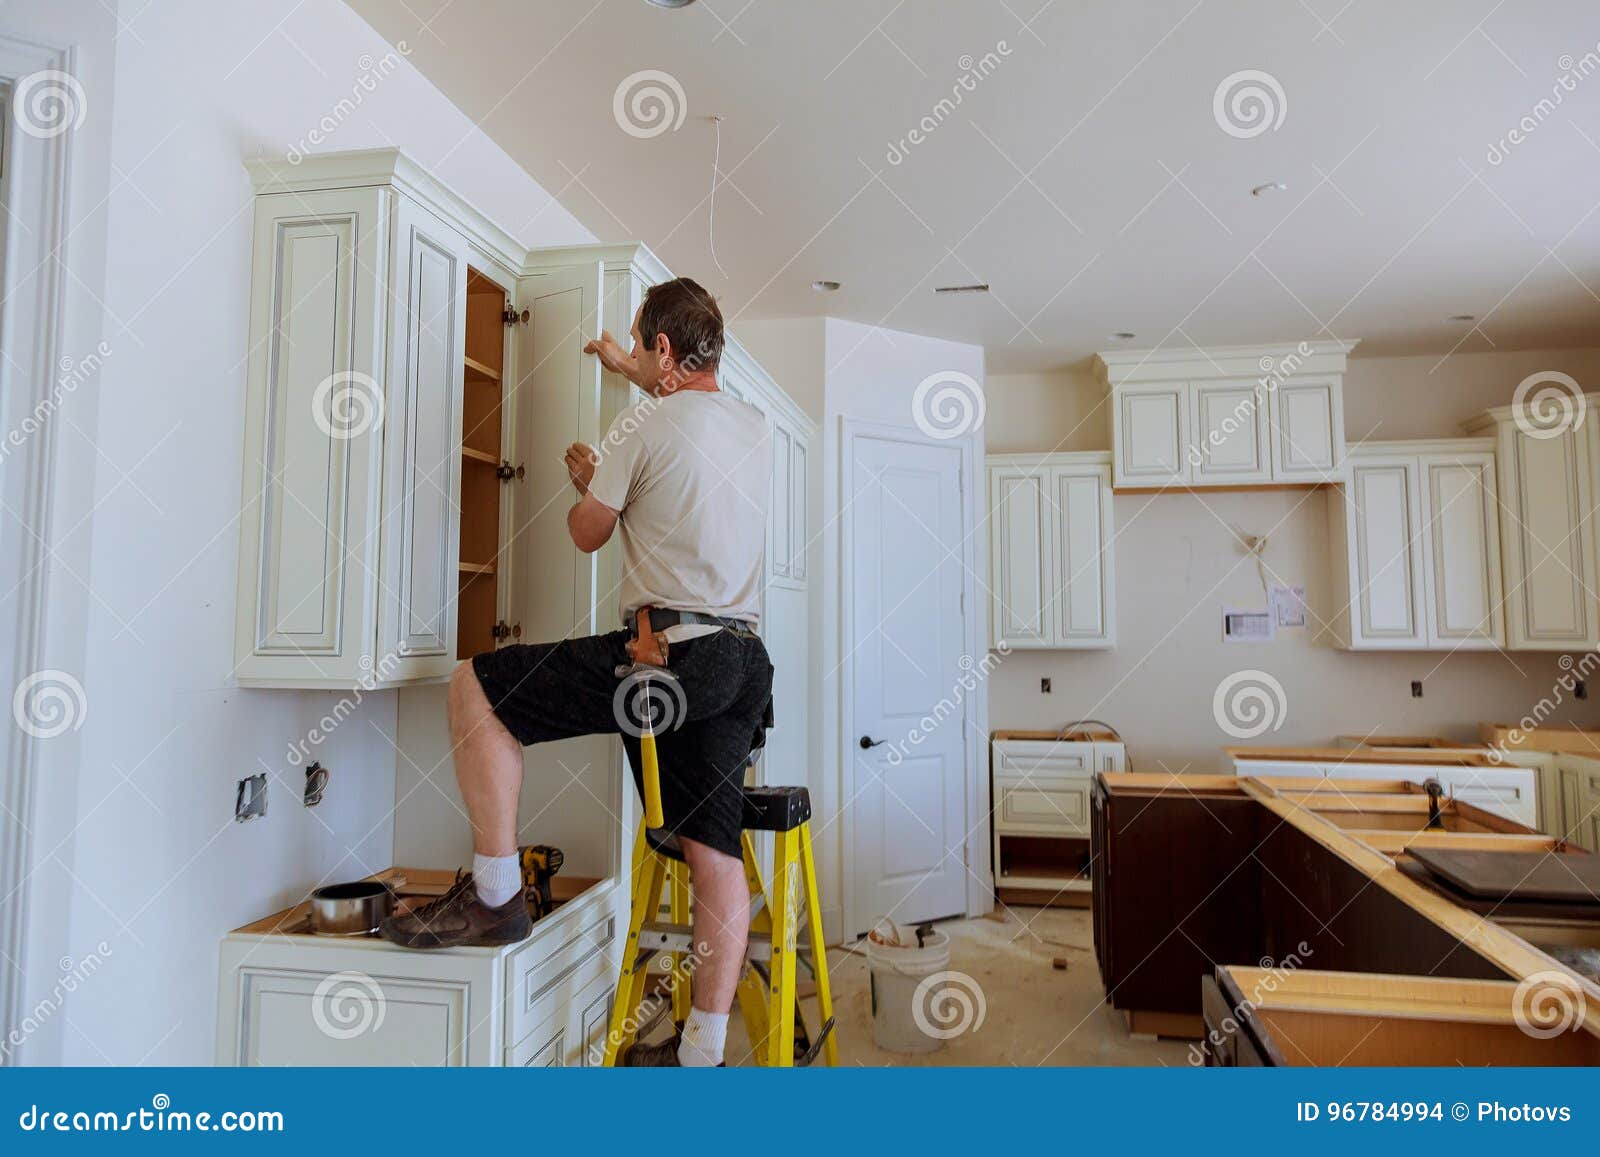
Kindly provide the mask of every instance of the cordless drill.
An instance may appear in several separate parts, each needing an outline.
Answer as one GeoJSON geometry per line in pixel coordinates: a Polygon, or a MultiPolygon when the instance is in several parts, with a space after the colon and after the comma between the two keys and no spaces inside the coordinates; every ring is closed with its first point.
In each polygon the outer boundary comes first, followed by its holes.
{"type": "Polygon", "coordinates": [[[525,898],[534,904],[533,918],[537,919],[547,915],[553,910],[552,879],[564,864],[564,854],[560,849],[549,845],[531,845],[519,847],[520,867],[525,890],[525,898]]]}

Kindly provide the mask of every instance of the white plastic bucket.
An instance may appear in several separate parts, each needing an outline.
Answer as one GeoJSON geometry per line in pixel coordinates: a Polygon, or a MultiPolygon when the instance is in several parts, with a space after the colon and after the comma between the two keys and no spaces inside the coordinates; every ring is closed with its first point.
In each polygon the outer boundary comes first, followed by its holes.
{"type": "Polygon", "coordinates": [[[866,939],[866,954],[870,975],[875,1044],[885,1050],[907,1054],[929,1053],[943,1047],[948,1035],[940,1033],[929,1017],[929,1009],[936,1007],[949,965],[949,936],[935,929],[926,936],[924,946],[895,947],[866,939]]]}

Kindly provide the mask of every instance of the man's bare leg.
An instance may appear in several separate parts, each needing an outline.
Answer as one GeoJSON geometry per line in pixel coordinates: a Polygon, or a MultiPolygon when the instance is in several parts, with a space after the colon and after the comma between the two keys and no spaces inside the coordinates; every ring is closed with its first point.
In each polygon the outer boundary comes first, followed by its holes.
{"type": "Polygon", "coordinates": [[[743,967],[748,936],[750,897],[741,859],[689,839],[681,839],[682,851],[690,869],[694,903],[694,940],[697,956],[692,983],[692,1011],[678,1052],[680,1063],[718,1064],[722,1059],[726,1025],[743,967]]]}
{"type": "Polygon", "coordinates": [[[516,821],[524,764],[521,746],[494,714],[469,661],[457,665],[450,680],[447,705],[456,776],[472,825],[474,853],[494,858],[517,854],[516,821]]]}

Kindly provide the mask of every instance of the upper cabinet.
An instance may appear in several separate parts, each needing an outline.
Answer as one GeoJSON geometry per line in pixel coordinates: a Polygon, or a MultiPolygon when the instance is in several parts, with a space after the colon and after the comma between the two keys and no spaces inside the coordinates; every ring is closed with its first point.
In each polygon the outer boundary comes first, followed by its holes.
{"type": "Polygon", "coordinates": [[[1540,415],[1517,405],[1490,410],[1466,425],[1470,431],[1491,436],[1495,443],[1504,573],[1507,646],[1516,650],[1563,650],[1594,647],[1600,640],[1600,611],[1596,598],[1596,543],[1593,520],[1600,465],[1600,424],[1593,416],[1600,394],[1586,398],[1588,420],[1547,428],[1540,415]]]}
{"type": "Polygon", "coordinates": [[[1505,645],[1494,443],[1492,438],[1362,444],[1349,450],[1347,483],[1327,494],[1335,631],[1342,646],[1357,649],[1486,649],[1505,645]]]}
{"type": "MultiPolygon", "coordinates": [[[[621,552],[616,538],[592,556],[576,550],[565,525],[573,493],[562,458],[567,444],[582,440],[603,454],[611,422],[644,396],[582,349],[603,328],[625,336],[646,289],[672,274],[641,244],[597,245],[529,251],[396,150],[382,149],[249,164],[256,189],[236,630],[236,673],[241,685],[318,688],[391,686],[444,679],[458,660],[508,643],[600,633],[617,628],[621,552]]],[[[807,577],[809,462],[816,427],[731,337],[724,360],[725,382],[763,412],[774,437],[767,585],[804,589],[807,577]]],[[[808,600],[801,593],[780,607],[764,596],[775,622],[800,616],[790,633],[805,638],[808,600]]],[[[804,682],[791,679],[790,695],[805,695],[804,682]]]]}
{"type": "Polygon", "coordinates": [[[1117,351],[1098,354],[1095,362],[1110,391],[1114,485],[1120,489],[1142,489],[1301,485],[1333,482],[1342,478],[1343,432],[1342,379],[1351,342],[1304,342],[1294,346],[1228,347],[1200,350],[1117,351]]]}
{"type": "Polygon", "coordinates": [[[992,590],[991,645],[1024,648],[1111,648],[1115,641],[1114,573],[1110,455],[1101,452],[1036,455],[991,455],[986,460],[989,481],[992,590]]]}

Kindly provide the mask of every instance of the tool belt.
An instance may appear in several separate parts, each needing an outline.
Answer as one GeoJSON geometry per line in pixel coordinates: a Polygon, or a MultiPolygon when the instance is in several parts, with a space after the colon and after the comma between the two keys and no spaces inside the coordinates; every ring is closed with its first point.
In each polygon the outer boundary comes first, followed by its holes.
{"type": "Polygon", "coordinates": [[[668,628],[679,625],[713,625],[746,636],[755,635],[748,622],[740,619],[695,612],[645,606],[638,609],[630,629],[631,636],[626,646],[629,657],[635,663],[663,667],[668,665],[669,641],[664,633],[668,628]]]}

